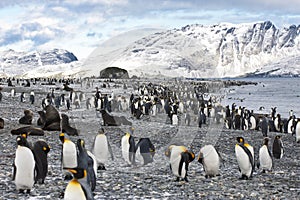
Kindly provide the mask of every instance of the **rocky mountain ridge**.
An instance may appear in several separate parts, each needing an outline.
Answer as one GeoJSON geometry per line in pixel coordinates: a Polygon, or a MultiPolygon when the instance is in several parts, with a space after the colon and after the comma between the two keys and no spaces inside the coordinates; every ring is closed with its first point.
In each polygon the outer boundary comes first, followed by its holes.
{"type": "Polygon", "coordinates": [[[96,70],[100,71],[105,68],[110,66],[119,67],[128,70],[131,75],[157,75],[195,77],[231,77],[244,76],[250,73],[259,73],[264,70],[265,65],[269,67],[276,63],[276,68],[275,73],[279,74],[284,73],[297,75],[300,74],[300,66],[295,60],[299,60],[300,46],[300,25],[292,25],[279,29],[270,21],[264,22],[236,24],[223,23],[216,25],[201,25],[197,24],[184,26],[180,29],[175,29],[164,31],[154,33],[142,38],[119,50],[116,55],[116,51],[102,53],[104,49],[95,50],[93,57],[93,61],[88,61],[85,67],[95,74],[96,70]],[[285,62],[289,59],[288,64],[280,65],[281,61],[285,62]],[[287,68],[294,67],[290,70],[287,68]]]}
{"type": "Polygon", "coordinates": [[[78,61],[77,57],[72,53],[66,50],[60,49],[54,49],[45,51],[23,52],[18,52],[11,49],[6,51],[0,52],[0,75],[5,76],[23,76],[31,71],[35,71],[38,69],[42,71],[55,71],[58,66],[71,63],[78,61]]]}

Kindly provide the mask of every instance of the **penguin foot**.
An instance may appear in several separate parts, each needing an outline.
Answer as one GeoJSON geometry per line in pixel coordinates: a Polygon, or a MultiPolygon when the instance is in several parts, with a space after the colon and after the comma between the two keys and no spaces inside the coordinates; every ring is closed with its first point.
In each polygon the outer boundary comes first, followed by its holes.
{"type": "Polygon", "coordinates": [[[238,179],[243,180],[248,180],[248,177],[245,175],[243,175],[238,179]]]}
{"type": "Polygon", "coordinates": [[[27,189],[26,192],[26,194],[30,194],[31,190],[30,192],[30,189],[27,189]]]}
{"type": "Polygon", "coordinates": [[[36,181],[38,182],[36,183],[40,184],[44,184],[44,180],[42,179],[40,179],[36,181]]]}
{"type": "Polygon", "coordinates": [[[24,190],[23,189],[19,189],[19,193],[22,194],[24,194],[24,190]]]}
{"type": "Polygon", "coordinates": [[[180,180],[180,178],[178,176],[175,181],[175,182],[179,182],[180,180]]]}
{"type": "Polygon", "coordinates": [[[186,176],[184,179],[185,182],[189,182],[186,176]]]}
{"type": "Polygon", "coordinates": [[[106,170],[105,166],[104,165],[100,165],[99,167],[98,165],[98,170],[106,170]]]}
{"type": "Polygon", "coordinates": [[[60,199],[63,199],[64,197],[64,192],[61,192],[59,196],[60,199]]]}

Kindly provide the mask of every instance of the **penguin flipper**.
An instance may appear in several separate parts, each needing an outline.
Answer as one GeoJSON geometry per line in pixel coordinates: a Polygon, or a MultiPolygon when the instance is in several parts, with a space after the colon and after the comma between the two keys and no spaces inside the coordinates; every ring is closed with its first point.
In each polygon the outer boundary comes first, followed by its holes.
{"type": "Polygon", "coordinates": [[[130,145],[129,150],[129,159],[132,164],[135,164],[135,151],[136,153],[134,138],[131,136],[130,135],[129,142],[130,145]]]}
{"type": "Polygon", "coordinates": [[[87,200],[94,200],[94,197],[90,187],[87,183],[80,182],[81,187],[85,195],[87,200]]]}
{"type": "Polygon", "coordinates": [[[13,173],[12,180],[14,181],[16,176],[16,172],[17,168],[16,170],[16,166],[17,165],[13,164],[13,173]]]}
{"type": "Polygon", "coordinates": [[[181,178],[181,174],[184,161],[183,156],[183,154],[181,154],[181,159],[179,163],[178,174],[181,178]]]}
{"type": "Polygon", "coordinates": [[[107,139],[107,141],[108,149],[111,156],[111,159],[114,160],[113,152],[110,144],[108,141],[107,139]]]}
{"type": "Polygon", "coordinates": [[[225,164],[224,160],[221,155],[219,151],[215,148],[216,151],[220,159],[220,160],[223,164],[224,165],[225,164]]]}

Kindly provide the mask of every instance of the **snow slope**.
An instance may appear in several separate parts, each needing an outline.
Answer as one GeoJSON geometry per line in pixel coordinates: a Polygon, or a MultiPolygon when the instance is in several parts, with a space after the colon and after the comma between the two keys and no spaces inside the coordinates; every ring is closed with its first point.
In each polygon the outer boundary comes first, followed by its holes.
{"type": "MultiPolygon", "coordinates": [[[[231,77],[244,76],[251,73],[281,68],[277,73],[285,73],[289,74],[294,73],[299,74],[299,64],[293,60],[299,59],[300,47],[300,26],[293,25],[280,29],[276,28],[272,22],[266,21],[266,22],[235,24],[223,23],[215,25],[206,26],[197,24],[193,25],[188,25],[179,29],[168,30],[154,33],[125,45],[112,45],[114,47],[108,49],[104,48],[111,45],[113,40],[121,41],[122,35],[115,39],[113,38],[104,45],[95,50],[93,55],[89,57],[83,67],[88,73],[97,75],[104,68],[113,66],[123,68],[129,71],[129,75],[146,76],[162,76],[160,75],[175,77],[181,76],[188,77],[231,77]],[[282,66],[281,62],[290,64],[282,66]]],[[[126,40],[126,36],[122,40],[126,40]]]]}
{"type": "Polygon", "coordinates": [[[18,52],[11,50],[0,52],[0,76],[3,77],[11,76],[24,77],[48,77],[55,76],[61,74],[65,75],[72,74],[76,74],[78,70],[82,70],[76,56],[72,53],[68,51],[61,49],[54,49],[46,51],[22,52],[18,52]],[[79,68],[75,70],[74,68],[79,68]]]}

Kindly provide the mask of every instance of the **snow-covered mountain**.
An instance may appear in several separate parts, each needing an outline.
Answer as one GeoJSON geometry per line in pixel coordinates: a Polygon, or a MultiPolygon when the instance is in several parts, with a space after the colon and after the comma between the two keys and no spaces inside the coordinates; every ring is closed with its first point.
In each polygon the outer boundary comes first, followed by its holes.
{"type": "Polygon", "coordinates": [[[52,76],[56,74],[69,73],[67,72],[70,67],[75,66],[78,60],[76,56],[72,53],[66,50],[60,49],[54,49],[46,51],[24,52],[18,52],[11,50],[0,52],[0,76],[17,76],[28,77],[43,76],[41,77],[48,76],[52,76]]]}
{"type": "MultiPolygon", "coordinates": [[[[187,26],[177,29],[156,32],[125,45],[114,45],[114,48],[108,49],[100,45],[85,62],[82,68],[86,71],[86,75],[94,75],[98,76],[100,71],[107,67],[119,67],[128,70],[129,75],[146,76],[162,76],[160,75],[175,77],[181,76],[188,77],[231,77],[244,76],[250,74],[284,75],[300,75],[300,65],[298,61],[300,60],[300,25],[293,25],[279,29],[270,21],[265,22],[236,24],[223,23],[216,25],[205,26],[196,24],[187,26]]],[[[112,42],[123,41],[120,37],[110,39],[104,46],[109,47],[112,42]]],[[[126,37],[122,38],[126,42],[126,37]]]]}

